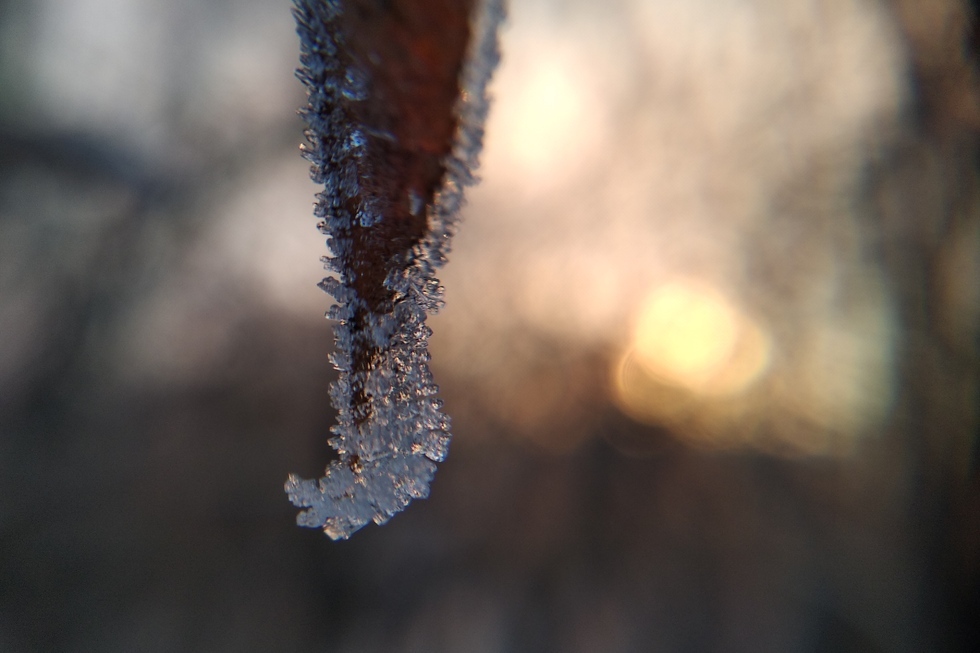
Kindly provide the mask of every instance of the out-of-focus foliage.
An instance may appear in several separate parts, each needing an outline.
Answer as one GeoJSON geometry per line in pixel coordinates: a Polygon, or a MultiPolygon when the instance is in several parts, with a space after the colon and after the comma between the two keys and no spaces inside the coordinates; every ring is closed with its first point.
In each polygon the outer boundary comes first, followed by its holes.
{"type": "Polygon", "coordinates": [[[302,87],[291,77],[298,51],[287,4],[260,1],[42,0],[0,6],[0,650],[677,651],[957,651],[975,645],[980,524],[976,464],[980,216],[975,26],[969,6],[954,0],[720,0],[520,1],[510,7],[481,172],[444,274],[447,307],[432,323],[432,365],[457,437],[428,498],[394,522],[341,545],[296,529],[280,488],[287,471],[317,475],[327,461],[330,329],[320,316],[330,302],[316,287],[324,248],[310,215],[314,187],[300,156],[302,87]]]}

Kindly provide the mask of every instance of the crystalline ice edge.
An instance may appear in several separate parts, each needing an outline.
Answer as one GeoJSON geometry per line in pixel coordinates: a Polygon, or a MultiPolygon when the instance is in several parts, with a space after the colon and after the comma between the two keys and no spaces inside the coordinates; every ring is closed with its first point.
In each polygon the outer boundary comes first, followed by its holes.
{"type": "MultiPolygon", "coordinates": [[[[376,23],[344,16],[344,3],[337,0],[296,0],[295,12],[301,44],[301,68],[296,74],[308,89],[309,104],[302,113],[308,126],[304,155],[311,161],[311,178],[324,186],[314,210],[334,256],[324,258],[324,267],[340,275],[324,279],[319,286],[338,301],[326,315],[336,321],[334,363],[340,374],[328,393],[339,416],[329,443],[340,455],[319,480],[306,480],[290,475],[284,487],[292,504],[306,509],[296,517],[299,525],[322,528],[332,539],[345,539],[371,520],[381,525],[413,499],[427,497],[437,462],[446,458],[450,436],[448,416],[443,415],[428,363],[426,315],[440,308],[442,291],[434,272],[445,263],[465,187],[473,183],[488,106],[486,87],[498,59],[496,33],[503,16],[502,0],[444,0],[440,17],[456,11],[470,30],[456,81],[447,151],[439,155],[437,183],[423,184],[435,168],[424,160],[434,140],[414,145],[386,108],[411,99],[412,84],[434,97],[434,86],[412,79],[409,68],[404,85],[396,77],[387,87],[374,79],[389,74],[375,54],[360,52],[345,40],[351,33],[370,34],[376,23]],[[408,171],[404,179],[391,182],[386,175],[391,168],[408,171]],[[422,164],[409,157],[419,151],[422,164]],[[388,97],[380,97],[389,88],[396,88],[388,97]]],[[[403,112],[409,117],[423,115],[431,103],[403,112]]],[[[401,0],[402,5],[421,4],[416,0],[401,0]]]]}

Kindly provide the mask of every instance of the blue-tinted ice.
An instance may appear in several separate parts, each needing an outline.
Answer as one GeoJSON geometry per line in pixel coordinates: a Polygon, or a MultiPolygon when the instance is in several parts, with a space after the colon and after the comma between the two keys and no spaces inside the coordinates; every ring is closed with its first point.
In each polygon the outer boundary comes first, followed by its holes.
{"type": "MultiPolygon", "coordinates": [[[[328,393],[339,417],[328,443],[341,455],[318,481],[289,476],[285,488],[293,505],[306,508],[296,519],[301,526],[322,528],[333,539],[345,538],[370,521],[382,524],[414,499],[427,497],[437,462],[446,458],[450,437],[450,421],[443,411],[428,365],[426,316],[440,307],[443,293],[434,272],[445,262],[466,185],[473,184],[488,105],[486,87],[498,58],[496,32],[503,15],[501,0],[477,1],[455,109],[456,127],[451,150],[442,162],[445,173],[425,209],[424,233],[405,250],[385,260],[377,292],[370,291],[367,278],[375,269],[360,260],[372,251],[360,251],[383,224],[389,194],[379,191],[379,167],[369,161],[372,146],[384,151],[396,137],[388,131],[358,124],[349,108],[370,100],[370,74],[344,53],[347,48],[338,25],[344,11],[342,1],[296,0],[296,15],[301,43],[301,68],[297,73],[308,89],[309,105],[303,112],[308,128],[304,154],[312,163],[311,177],[325,187],[317,196],[315,215],[323,220],[320,231],[328,235],[332,257],[324,257],[324,266],[340,276],[325,278],[319,286],[337,300],[326,315],[336,321],[334,363],[340,374],[328,393]]],[[[404,210],[421,219],[422,195],[414,188],[407,191],[404,210]]]]}

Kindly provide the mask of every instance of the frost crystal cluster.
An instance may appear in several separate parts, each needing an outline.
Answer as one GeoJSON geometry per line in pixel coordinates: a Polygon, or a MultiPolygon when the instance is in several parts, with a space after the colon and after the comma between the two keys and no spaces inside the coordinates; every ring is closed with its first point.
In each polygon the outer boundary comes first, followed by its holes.
{"type": "Polygon", "coordinates": [[[450,437],[448,416],[444,415],[428,365],[426,316],[442,305],[442,290],[434,271],[444,263],[466,185],[472,184],[488,106],[485,88],[498,59],[496,33],[503,11],[499,0],[296,0],[295,13],[301,44],[299,79],[307,86],[309,106],[302,112],[308,126],[303,154],[312,162],[312,180],[324,186],[314,210],[334,256],[323,258],[326,270],[334,272],[319,285],[337,300],[326,315],[336,321],[333,362],[340,373],[329,394],[339,416],[329,443],[340,454],[318,481],[290,476],[284,486],[293,505],[306,508],[296,519],[301,526],[322,528],[333,539],[346,538],[369,521],[382,524],[414,499],[427,497],[436,462],[445,459],[450,437]]]}

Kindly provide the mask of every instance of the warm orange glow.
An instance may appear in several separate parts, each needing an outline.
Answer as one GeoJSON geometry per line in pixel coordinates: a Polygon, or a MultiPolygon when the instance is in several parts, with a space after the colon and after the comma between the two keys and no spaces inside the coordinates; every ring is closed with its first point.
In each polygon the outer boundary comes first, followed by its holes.
{"type": "Polygon", "coordinates": [[[615,399],[620,408],[637,421],[665,426],[694,442],[712,446],[731,446],[751,438],[751,414],[756,411],[751,394],[743,392],[760,379],[769,366],[770,340],[761,327],[717,290],[705,284],[678,280],[656,287],[640,305],[631,340],[616,364],[613,381],[615,399]]]}
{"type": "Polygon", "coordinates": [[[853,288],[863,298],[850,313],[813,321],[778,361],[774,361],[773,335],[713,287],[689,281],[674,281],[656,287],[639,306],[631,338],[613,369],[613,397],[620,409],[638,422],[662,426],[697,446],[728,447],[748,444],[789,455],[847,455],[861,436],[887,413],[890,403],[892,322],[879,287],[867,279],[853,288]]]}
{"type": "Polygon", "coordinates": [[[768,341],[758,326],[742,314],[715,290],[707,286],[686,282],[671,282],[654,290],[642,304],[636,324],[629,354],[650,375],[666,383],[704,394],[730,394],[740,391],[758,377],[768,363],[768,341]]]}
{"type": "MultiPolygon", "coordinates": [[[[833,11],[807,0],[773,3],[761,14],[753,2],[720,3],[708,21],[696,2],[630,2],[626,17],[591,10],[559,21],[533,3],[512,3],[512,20],[502,35],[504,55],[496,75],[479,186],[471,191],[466,226],[454,242],[455,262],[443,270],[449,300],[432,344],[441,367],[470,379],[484,411],[530,438],[567,431],[561,420],[578,420],[588,412],[568,388],[580,388],[583,399],[611,399],[624,414],[702,447],[749,446],[783,455],[847,455],[879,430],[890,409],[894,380],[893,344],[900,333],[879,260],[867,254],[866,204],[856,200],[870,145],[888,141],[906,96],[904,50],[877,3],[834,3],[833,11]],[[589,387],[608,368],[605,397],[589,387]]],[[[970,298],[971,247],[939,257],[948,293],[962,308],[941,319],[951,342],[968,343],[970,298]]]]}

